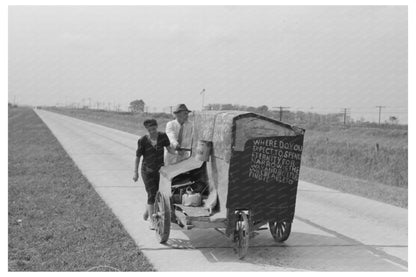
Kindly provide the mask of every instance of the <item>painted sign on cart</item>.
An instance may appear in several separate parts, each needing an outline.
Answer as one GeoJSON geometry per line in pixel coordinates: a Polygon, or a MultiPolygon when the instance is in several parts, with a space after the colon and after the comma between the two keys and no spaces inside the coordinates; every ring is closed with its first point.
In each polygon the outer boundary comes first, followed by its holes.
{"type": "Polygon", "coordinates": [[[301,158],[303,147],[303,135],[285,136],[257,138],[248,140],[245,144],[244,151],[233,151],[230,163],[229,188],[227,199],[227,208],[234,209],[250,209],[258,219],[275,218],[276,216],[288,218],[289,219],[293,218],[301,163],[301,158]]]}
{"type": "Polygon", "coordinates": [[[303,146],[295,142],[286,142],[277,138],[270,138],[266,139],[258,139],[252,140],[248,147],[249,152],[251,148],[251,162],[248,173],[248,177],[268,183],[275,182],[293,184],[299,179],[300,163],[303,146]]]}

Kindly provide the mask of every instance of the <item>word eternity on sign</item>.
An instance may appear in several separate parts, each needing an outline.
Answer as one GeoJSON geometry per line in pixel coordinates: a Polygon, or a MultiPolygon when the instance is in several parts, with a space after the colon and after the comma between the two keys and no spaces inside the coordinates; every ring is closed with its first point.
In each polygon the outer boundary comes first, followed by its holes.
{"type": "Polygon", "coordinates": [[[251,163],[249,169],[249,177],[265,182],[275,182],[293,184],[298,181],[302,149],[302,145],[296,143],[289,137],[279,138],[257,139],[252,141],[251,163]]]}

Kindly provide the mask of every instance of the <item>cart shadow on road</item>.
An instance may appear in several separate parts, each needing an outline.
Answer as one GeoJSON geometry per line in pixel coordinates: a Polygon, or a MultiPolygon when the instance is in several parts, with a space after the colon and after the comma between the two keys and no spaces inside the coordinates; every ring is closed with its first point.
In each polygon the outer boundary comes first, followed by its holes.
{"type": "MultiPolygon", "coordinates": [[[[330,234],[315,234],[299,232],[293,232],[289,238],[285,243],[279,243],[274,241],[268,230],[257,231],[255,237],[250,240],[250,245],[247,256],[243,260],[239,260],[234,250],[234,245],[231,240],[212,229],[200,229],[194,230],[182,231],[190,240],[174,238],[169,239],[166,245],[174,249],[194,249],[200,251],[210,263],[246,263],[264,267],[264,270],[276,270],[276,267],[282,267],[282,270],[299,271],[297,270],[318,271],[405,271],[407,266],[401,266],[388,259],[379,256],[368,250],[369,247],[386,247],[384,246],[367,246],[360,243],[354,243],[330,234]]],[[[407,247],[405,246],[395,246],[398,247],[407,247]]]]}

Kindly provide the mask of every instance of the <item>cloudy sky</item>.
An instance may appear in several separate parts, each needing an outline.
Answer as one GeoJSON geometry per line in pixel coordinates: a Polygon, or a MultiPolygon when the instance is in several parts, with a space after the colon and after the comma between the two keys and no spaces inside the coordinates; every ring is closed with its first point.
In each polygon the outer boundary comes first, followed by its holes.
{"type": "Polygon", "coordinates": [[[133,99],[143,99],[151,110],[160,111],[169,106],[184,102],[192,109],[201,109],[201,89],[206,88],[205,103],[229,103],[255,106],[266,105],[270,107],[285,106],[293,110],[312,110],[324,112],[339,112],[343,108],[350,108],[354,117],[363,116],[369,119],[378,118],[377,105],[386,106],[384,116],[396,114],[402,123],[407,122],[407,66],[408,60],[407,37],[407,6],[172,6],[109,6],[35,7],[15,6],[9,8],[9,100],[24,104],[43,105],[88,101],[120,104],[125,109],[133,99]]]}

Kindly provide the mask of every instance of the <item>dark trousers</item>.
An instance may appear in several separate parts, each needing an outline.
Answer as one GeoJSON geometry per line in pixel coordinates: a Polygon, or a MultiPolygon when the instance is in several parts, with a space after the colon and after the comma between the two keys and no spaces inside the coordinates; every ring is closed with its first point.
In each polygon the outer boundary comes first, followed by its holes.
{"type": "Polygon", "coordinates": [[[152,170],[145,168],[141,167],[141,174],[145,187],[148,196],[147,203],[147,204],[152,205],[156,202],[155,201],[156,194],[159,189],[159,185],[160,175],[159,170],[152,170]]]}

